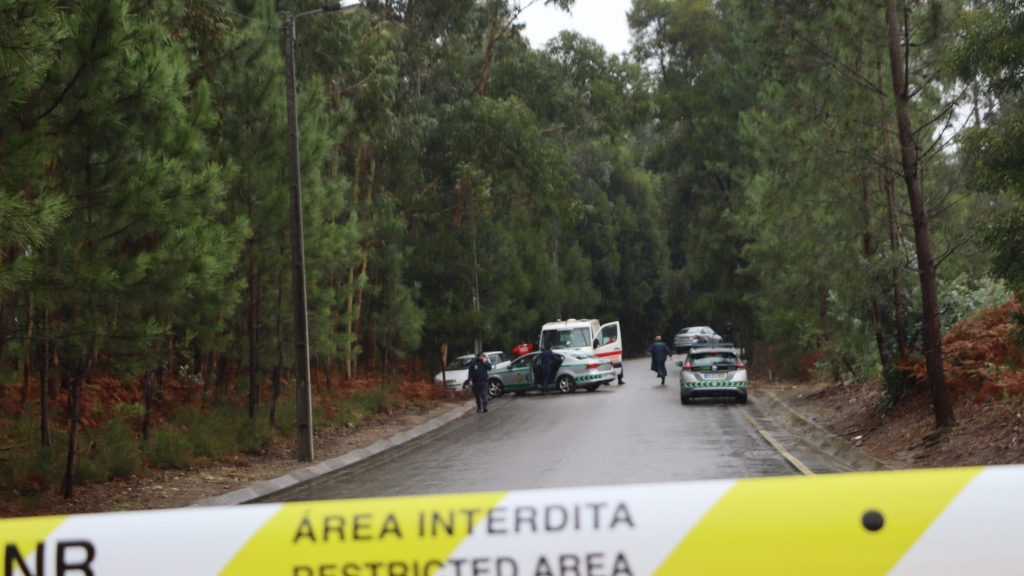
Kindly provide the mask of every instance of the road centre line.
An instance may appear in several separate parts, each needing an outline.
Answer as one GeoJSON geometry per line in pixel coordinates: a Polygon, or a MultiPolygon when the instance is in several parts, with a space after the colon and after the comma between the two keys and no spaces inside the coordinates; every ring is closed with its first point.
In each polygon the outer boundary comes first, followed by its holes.
{"type": "Polygon", "coordinates": [[[775,439],[756,422],[743,407],[738,407],[740,411],[744,416],[771,445],[799,471],[805,475],[813,476],[816,474],[790,453],[775,439]]]}

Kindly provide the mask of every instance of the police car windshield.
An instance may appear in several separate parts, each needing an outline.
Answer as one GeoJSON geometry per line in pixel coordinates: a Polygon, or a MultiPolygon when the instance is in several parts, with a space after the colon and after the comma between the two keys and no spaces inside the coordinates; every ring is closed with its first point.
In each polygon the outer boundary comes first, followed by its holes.
{"type": "Polygon", "coordinates": [[[546,330],[543,332],[541,344],[542,349],[549,346],[554,349],[565,348],[576,348],[590,346],[589,329],[585,328],[566,329],[556,329],[546,330]]]}

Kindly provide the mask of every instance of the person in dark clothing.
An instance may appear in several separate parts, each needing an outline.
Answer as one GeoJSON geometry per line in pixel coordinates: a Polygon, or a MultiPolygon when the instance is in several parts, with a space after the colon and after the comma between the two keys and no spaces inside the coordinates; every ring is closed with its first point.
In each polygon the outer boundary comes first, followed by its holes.
{"type": "Polygon", "coordinates": [[[488,373],[493,367],[484,355],[479,355],[470,362],[469,369],[469,377],[476,400],[477,408],[477,412],[487,412],[488,394],[488,373]]]}
{"type": "Polygon", "coordinates": [[[649,347],[649,353],[652,358],[651,370],[656,372],[661,379],[661,385],[665,385],[665,378],[667,374],[665,366],[666,359],[672,356],[670,348],[662,341],[660,336],[656,336],[656,341],[649,347]]]}
{"type": "Polygon", "coordinates": [[[724,335],[726,343],[735,344],[735,328],[731,321],[727,321],[724,331],[724,335]]]}
{"type": "Polygon", "coordinates": [[[553,379],[555,366],[558,362],[558,357],[551,349],[550,345],[546,345],[540,356],[540,376],[543,395],[548,395],[548,389],[553,379]]]}

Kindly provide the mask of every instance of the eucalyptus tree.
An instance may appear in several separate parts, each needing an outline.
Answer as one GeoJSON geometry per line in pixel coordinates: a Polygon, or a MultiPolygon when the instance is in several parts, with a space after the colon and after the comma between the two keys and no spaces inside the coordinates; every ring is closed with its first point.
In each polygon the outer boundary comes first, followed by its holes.
{"type": "Polygon", "coordinates": [[[664,226],[671,255],[663,283],[664,301],[678,324],[723,324],[730,319],[751,337],[757,326],[745,297],[755,286],[748,279],[735,273],[744,263],[740,253],[745,240],[733,217],[743,204],[741,177],[752,161],[740,138],[739,114],[755,104],[758,77],[744,68],[745,53],[733,34],[737,18],[730,2],[658,0],[636,0],[628,17],[634,40],[633,55],[649,69],[657,81],[654,95],[655,121],[648,132],[644,159],[646,166],[658,174],[667,203],[664,226]]]}

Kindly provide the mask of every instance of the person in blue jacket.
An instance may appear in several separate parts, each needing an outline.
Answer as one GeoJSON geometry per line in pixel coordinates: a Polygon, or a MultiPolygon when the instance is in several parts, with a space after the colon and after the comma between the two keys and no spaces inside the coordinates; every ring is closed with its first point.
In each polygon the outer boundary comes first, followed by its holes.
{"type": "Polygon", "coordinates": [[[559,358],[552,350],[549,343],[544,348],[540,355],[540,381],[542,388],[542,395],[549,395],[548,389],[554,379],[555,373],[559,358]]]}
{"type": "Polygon", "coordinates": [[[471,361],[468,369],[469,377],[476,400],[477,408],[477,412],[487,412],[488,394],[488,373],[493,367],[484,355],[479,355],[471,361]]]}
{"type": "Polygon", "coordinates": [[[656,336],[655,342],[649,347],[649,353],[652,358],[651,370],[656,372],[661,379],[661,385],[665,385],[665,380],[667,373],[665,365],[666,360],[672,356],[671,350],[662,340],[660,336],[656,336]]]}

